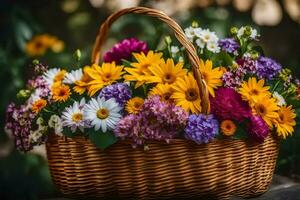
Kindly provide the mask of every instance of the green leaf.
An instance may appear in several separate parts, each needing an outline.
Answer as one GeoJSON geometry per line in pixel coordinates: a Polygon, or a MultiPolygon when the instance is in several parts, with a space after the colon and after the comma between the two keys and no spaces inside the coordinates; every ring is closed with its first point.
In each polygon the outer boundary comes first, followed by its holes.
{"type": "Polygon", "coordinates": [[[69,138],[75,137],[76,133],[75,131],[74,133],[69,129],[71,128],[68,128],[64,127],[63,130],[63,135],[67,136],[65,137],[71,137],[69,138]]]}
{"type": "Polygon", "coordinates": [[[234,134],[234,138],[239,139],[243,139],[247,138],[247,132],[245,128],[246,127],[246,123],[240,123],[236,122],[235,124],[237,125],[237,130],[235,136],[234,134]]]}
{"type": "Polygon", "coordinates": [[[96,131],[92,130],[87,134],[89,134],[89,138],[94,145],[102,149],[104,149],[110,146],[116,142],[117,142],[117,139],[111,131],[106,132],[104,133],[100,131],[96,131]]]}

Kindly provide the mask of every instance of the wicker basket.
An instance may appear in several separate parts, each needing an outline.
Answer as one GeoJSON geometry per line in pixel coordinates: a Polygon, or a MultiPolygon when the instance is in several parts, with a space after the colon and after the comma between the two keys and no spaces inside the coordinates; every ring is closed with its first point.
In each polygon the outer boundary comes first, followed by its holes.
{"type": "MultiPolygon", "coordinates": [[[[232,195],[247,198],[259,195],[266,192],[271,181],[275,166],[279,147],[279,141],[270,135],[262,145],[249,140],[235,140],[231,139],[217,140],[205,145],[198,145],[192,142],[181,139],[172,140],[170,144],[155,142],[149,142],[150,152],[139,149],[133,149],[129,141],[121,141],[104,150],[97,149],[89,140],[82,137],[77,137],[69,139],[53,135],[50,136],[46,144],[48,161],[53,181],[57,187],[65,196],[83,199],[91,198],[110,199],[188,199],[201,197],[205,199],[229,199],[232,195]]],[[[102,25],[95,43],[92,58],[93,63],[99,63],[100,49],[106,38],[110,24],[123,15],[129,13],[144,14],[158,18],[170,26],[179,42],[185,47],[193,68],[194,75],[201,91],[203,112],[209,112],[209,101],[205,83],[202,79],[198,69],[199,59],[193,46],[185,37],[183,32],[177,23],[160,11],[141,7],[136,7],[119,11],[109,17],[102,25]]]]}

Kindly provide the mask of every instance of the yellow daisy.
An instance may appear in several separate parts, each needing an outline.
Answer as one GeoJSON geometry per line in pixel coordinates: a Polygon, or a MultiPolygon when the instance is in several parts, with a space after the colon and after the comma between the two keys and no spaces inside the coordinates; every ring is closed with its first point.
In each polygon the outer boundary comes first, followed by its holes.
{"type": "Polygon", "coordinates": [[[153,51],[149,51],[146,56],[142,51],[140,54],[136,53],[133,53],[134,58],[138,61],[130,64],[133,67],[126,67],[125,70],[128,74],[124,75],[124,79],[127,81],[136,81],[135,89],[136,88],[137,88],[144,84],[147,80],[147,76],[152,75],[152,74],[149,68],[153,66],[157,66],[163,62],[163,59],[161,58],[163,54],[161,53],[154,53],[153,51]]]}
{"type": "Polygon", "coordinates": [[[296,118],[295,110],[291,108],[293,107],[291,106],[287,106],[289,107],[284,106],[280,108],[278,112],[278,117],[275,121],[275,128],[276,126],[278,136],[283,137],[285,140],[286,136],[291,135],[294,131],[294,126],[296,125],[295,116],[296,118]]]}
{"type": "Polygon", "coordinates": [[[143,105],[144,101],[144,99],[139,97],[135,97],[130,99],[129,99],[127,103],[125,108],[128,113],[135,114],[139,113],[143,105]]]}
{"type": "Polygon", "coordinates": [[[114,61],[111,63],[103,63],[101,67],[97,65],[94,64],[91,68],[86,71],[87,75],[92,78],[92,81],[88,82],[89,87],[88,88],[88,94],[91,96],[95,95],[94,94],[105,86],[113,83],[122,78],[123,71],[123,66],[117,66],[114,61]]]}
{"type": "Polygon", "coordinates": [[[73,90],[77,93],[81,95],[86,91],[88,90],[89,85],[88,83],[93,80],[88,74],[87,72],[92,68],[89,66],[85,66],[83,69],[83,74],[80,80],[74,82],[75,86],[74,85],[73,90]]]}
{"type": "Polygon", "coordinates": [[[213,68],[213,65],[211,60],[206,60],[205,62],[202,60],[200,60],[200,64],[199,68],[202,75],[207,85],[207,88],[211,96],[214,97],[215,95],[214,88],[215,90],[218,86],[222,86],[222,82],[221,78],[223,74],[222,68],[219,67],[213,68]]]}
{"type": "Polygon", "coordinates": [[[188,75],[183,78],[179,79],[172,87],[174,89],[174,93],[172,94],[171,98],[174,99],[176,105],[181,107],[187,111],[191,111],[193,113],[200,113],[201,111],[201,107],[200,102],[201,102],[200,98],[199,89],[197,83],[192,74],[193,73],[189,73],[188,75]]]}
{"type": "Polygon", "coordinates": [[[154,83],[171,84],[175,83],[179,78],[183,78],[187,73],[187,69],[183,69],[183,62],[180,62],[175,65],[174,66],[174,61],[171,59],[167,59],[167,61],[165,62],[163,62],[159,65],[149,67],[149,69],[153,75],[154,76],[150,76],[147,78],[149,83],[154,83]]]}
{"type": "Polygon", "coordinates": [[[256,101],[258,99],[262,96],[271,96],[271,94],[269,91],[270,87],[268,86],[264,86],[265,81],[262,79],[258,81],[257,81],[255,77],[253,77],[248,79],[248,82],[243,82],[240,89],[239,88],[239,93],[241,94],[243,99],[250,102],[256,101]]]}
{"type": "Polygon", "coordinates": [[[43,99],[38,99],[40,100],[35,101],[32,106],[32,108],[31,108],[34,113],[38,113],[39,112],[47,105],[47,101],[43,99]]]}
{"type": "Polygon", "coordinates": [[[256,99],[257,100],[251,103],[250,104],[254,114],[256,115],[260,115],[270,128],[274,127],[273,126],[274,120],[278,118],[278,113],[276,112],[280,109],[279,108],[277,104],[276,99],[273,98],[268,96],[260,96],[260,97],[256,99]]]}
{"type": "Polygon", "coordinates": [[[53,96],[52,97],[55,102],[65,102],[69,98],[71,94],[69,86],[65,85],[60,85],[52,88],[52,92],[53,96]]]}
{"type": "Polygon", "coordinates": [[[166,101],[172,101],[171,97],[174,91],[174,89],[170,86],[172,85],[164,84],[158,84],[154,87],[153,87],[149,93],[149,95],[159,95],[161,98],[161,100],[166,101]]]}

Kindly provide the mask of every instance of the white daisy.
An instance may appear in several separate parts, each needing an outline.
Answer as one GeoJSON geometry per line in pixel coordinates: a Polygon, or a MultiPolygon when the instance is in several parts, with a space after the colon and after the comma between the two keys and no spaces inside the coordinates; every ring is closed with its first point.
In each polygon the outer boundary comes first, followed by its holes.
{"type": "Polygon", "coordinates": [[[60,135],[58,136],[62,136],[63,127],[61,118],[57,115],[52,115],[49,120],[48,123],[49,127],[54,129],[55,134],[60,135]]]}
{"type": "Polygon", "coordinates": [[[195,32],[193,27],[189,27],[185,29],[184,30],[185,34],[187,38],[191,41],[193,41],[193,40],[195,36],[195,32]]]}
{"type": "Polygon", "coordinates": [[[214,43],[218,42],[218,38],[216,34],[214,33],[216,32],[212,32],[208,29],[203,29],[205,30],[202,30],[199,36],[199,38],[201,38],[205,43],[216,42],[214,43]]]}
{"type": "Polygon", "coordinates": [[[170,49],[171,53],[173,57],[176,56],[176,55],[180,50],[178,46],[171,46],[170,49]]]}
{"type": "Polygon", "coordinates": [[[197,46],[202,49],[205,47],[205,42],[200,38],[199,38],[195,41],[197,45],[197,46]]]}
{"type": "Polygon", "coordinates": [[[272,94],[273,98],[275,98],[277,100],[277,104],[278,106],[282,106],[286,105],[286,102],[283,96],[281,95],[276,91],[272,94]]]}
{"type": "Polygon", "coordinates": [[[212,52],[215,53],[219,53],[220,51],[220,46],[219,48],[218,43],[214,42],[210,42],[208,43],[207,44],[207,49],[212,52]]]}
{"type": "Polygon", "coordinates": [[[203,30],[204,29],[197,27],[199,28],[194,28],[194,32],[195,36],[196,37],[200,38],[202,34],[203,30]]]}
{"type": "Polygon", "coordinates": [[[62,112],[62,116],[61,117],[63,126],[67,127],[71,127],[70,128],[73,133],[77,130],[78,127],[83,133],[85,124],[83,116],[83,109],[85,105],[85,100],[84,98],[79,102],[74,102],[73,105],[70,106],[66,108],[64,112],[62,112]]]}
{"type": "Polygon", "coordinates": [[[63,83],[68,84],[73,84],[77,81],[80,80],[83,75],[82,69],[77,69],[79,70],[73,70],[65,75],[63,82],[63,83]]]}
{"type": "MultiPolygon", "coordinates": [[[[251,27],[251,33],[249,37],[251,38],[249,39],[253,39],[253,40],[258,38],[259,36],[257,30],[251,27]]],[[[247,27],[243,26],[238,30],[237,36],[240,38],[244,36],[246,28],[247,27]]]]}
{"type": "Polygon", "coordinates": [[[103,98],[98,97],[97,99],[93,98],[91,99],[84,109],[84,118],[88,123],[89,121],[96,131],[100,129],[101,127],[102,132],[106,132],[109,128],[109,130],[113,130],[118,122],[121,118],[122,117],[120,113],[121,108],[118,103],[117,104],[114,98],[107,100],[103,98]]]}
{"type": "Polygon", "coordinates": [[[57,68],[53,68],[48,70],[43,74],[42,78],[43,76],[43,78],[49,86],[53,86],[52,85],[54,82],[54,80],[56,76],[61,70],[62,69],[57,68]]]}

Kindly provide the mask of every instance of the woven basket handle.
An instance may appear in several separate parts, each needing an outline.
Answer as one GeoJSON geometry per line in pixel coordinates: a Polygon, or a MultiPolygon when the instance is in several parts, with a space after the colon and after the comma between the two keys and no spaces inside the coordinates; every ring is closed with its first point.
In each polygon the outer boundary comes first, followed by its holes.
{"type": "Polygon", "coordinates": [[[116,20],[123,15],[133,13],[142,14],[156,18],[166,23],[174,32],[177,39],[185,48],[191,65],[192,65],[193,73],[199,87],[201,99],[202,112],[208,114],[210,111],[209,97],[207,87],[198,67],[200,62],[195,49],[191,42],[186,38],[184,33],[180,26],[172,19],[164,13],[158,10],[144,7],[133,7],[131,8],[124,9],[114,13],[108,17],[104,23],[102,24],[100,28],[94,44],[92,55],[92,63],[98,64],[100,59],[100,51],[102,46],[107,38],[109,29],[112,23],[116,20]]]}

